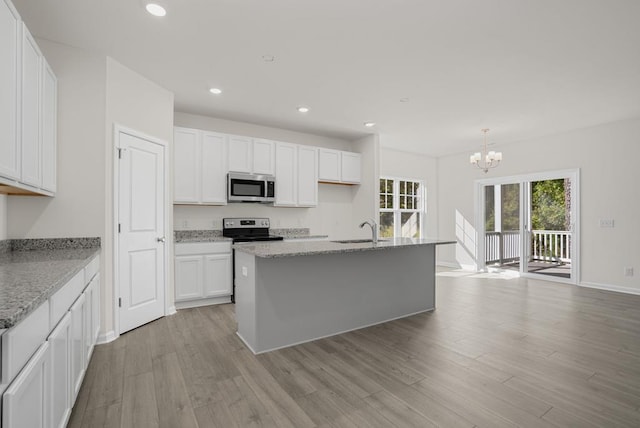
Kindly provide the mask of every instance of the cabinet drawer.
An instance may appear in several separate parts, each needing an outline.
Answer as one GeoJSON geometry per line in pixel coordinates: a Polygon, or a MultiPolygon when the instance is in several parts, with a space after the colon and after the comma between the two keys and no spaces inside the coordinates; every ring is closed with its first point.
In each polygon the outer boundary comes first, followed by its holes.
{"type": "Polygon", "coordinates": [[[14,379],[30,358],[42,344],[47,337],[50,331],[49,325],[50,321],[49,316],[49,302],[46,302],[41,305],[26,318],[16,325],[7,331],[2,336],[2,383],[7,383],[14,379]]]}
{"type": "Polygon", "coordinates": [[[100,258],[98,254],[85,268],[84,271],[85,272],[84,277],[84,284],[88,284],[95,275],[99,271],[100,265],[100,258]]]}
{"type": "Polygon", "coordinates": [[[231,241],[224,241],[220,242],[208,242],[186,243],[177,243],[175,246],[175,256],[185,255],[206,254],[227,253],[231,253],[231,241]]]}
{"type": "Polygon", "coordinates": [[[81,293],[86,283],[84,281],[85,275],[84,271],[80,271],[66,284],[50,298],[50,330],[54,328],[60,320],[69,309],[73,303],[81,293]]]}

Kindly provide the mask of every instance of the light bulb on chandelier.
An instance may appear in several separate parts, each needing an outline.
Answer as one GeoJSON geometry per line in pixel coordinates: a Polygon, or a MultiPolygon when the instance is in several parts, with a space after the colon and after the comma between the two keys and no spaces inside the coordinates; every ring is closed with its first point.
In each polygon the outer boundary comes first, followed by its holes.
{"type": "Polygon", "coordinates": [[[490,130],[487,128],[480,129],[484,134],[483,148],[482,152],[477,152],[470,156],[470,163],[475,165],[486,173],[489,171],[487,170],[494,168],[498,166],[502,159],[502,152],[490,151],[487,150],[487,132],[490,130]]]}

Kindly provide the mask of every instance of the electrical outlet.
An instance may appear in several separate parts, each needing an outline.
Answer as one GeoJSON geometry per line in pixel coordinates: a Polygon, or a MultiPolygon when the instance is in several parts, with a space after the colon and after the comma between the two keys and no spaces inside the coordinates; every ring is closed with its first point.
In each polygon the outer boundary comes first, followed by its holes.
{"type": "Polygon", "coordinates": [[[633,267],[625,267],[624,270],[624,275],[627,277],[632,277],[634,275],[634,271],[633,267]]]}
{"type": "Polygon", "coordinates": [[[614,220],[612,219],[600,219],[599,222],[600,227],[603,228],[613,228],[614,226],[614,220]]]}
{"type": "Polygon", "coordinates": [[[182,220],[182,228],[184,229],[188,229],[189,225],[189,224],[188,220],[182,220]]]}
{"type": "Polygon", "coordinates": [[[219,229],[221,229],[221,220],[212,220],[212,227],[214,230],[219,229]]]}

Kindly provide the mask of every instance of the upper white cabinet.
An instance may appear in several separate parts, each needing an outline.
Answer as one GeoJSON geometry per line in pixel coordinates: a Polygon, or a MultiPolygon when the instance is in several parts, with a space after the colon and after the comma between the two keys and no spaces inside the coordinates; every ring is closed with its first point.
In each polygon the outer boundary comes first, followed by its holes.
{"type": "Polygon", "coordinates": [[[57,82],[54,74],[44,58],[28,29],[21,20],[13,5],[8,0],[0,0],[0,92],[2,96],[0,100],[0,184],[5,184],[14,189],[21,189],[52,196],[56,189],[57,82]]]}
{"type": "Polygon", "coordinates": [[[55,75],[46,60],[43,57],[41,62],[42,66],[41,75],[42,79],[41,106],[41,149],[42,157],[41,161],[42,167],[42,188],[47,191],[56,192],[57,171],[57,80],[55,75]]]}
{"type": "Polygon", "coordinates": [[[318,176],[319,181],[326,182],[357,184],[361,182],[361,155],[358,153],[327,149],[319,149],[318,164],[318,176]]]}
{"type": "Polygon", "coordinates": [[[228,138],[229,143],[228,156],[228,163],[229,171],[237,172],[250,173],[252,172],[252,139],[248,137],[229,135],[228,138]]]}
{"type": "Polygon", "coordinates": [[[276,197],[275,206],[292,207],[312,207],[317,206],[317,184],[318,180],[317,163],[317,148],[311,147],[279,142],[276,145],[276,197]]]}
{"type": "Polygon", "coordinates": [[[361,154],[357,153],[349,152],[341,152],[341,181],[344,183],[356,183],[356,184],[361,182],[361,154]]]}
{"type": "Polygon", "coordinates": [[[253,138],[234,135],[228,135],[229,142],[228,157],[229,161],[228,166],[229,171],[234,172],[273,175],[275,170],[275,157],[274,142],[266,139],[251,139],[253,138]]]}
{"type": "Polygon", "coordinates": [[[22,97],[21,126],[22,148],[22,182],[35,187],[40,187],[42,180],[41,169],[40,118],[40,96],[41,54],[37,45],[25,25],[23,23],[22,34],[22,97]]]}
{"type": "Polygon", "coordinates": [[[258,174],[274,175],[275,169],[275,155],[274,142],[269,140],[261,139],[253,139],[253,173],[258,174]]]}
{"type": "Polygon", "coordinates": [[[21,22],[19,16],[13,6],[4,1],[0,0],[0,95],[0,144],[0,176],[16,180],[20,180],[20,148],[18,136],[18,112],[19,104],[18,55],[21,22]]]}
{"type": "Polygon", "coordinates": [[[174,204],[226,204],[227,143],[226,135],[186,128],[175,127],[174,132],[174,204]]]}

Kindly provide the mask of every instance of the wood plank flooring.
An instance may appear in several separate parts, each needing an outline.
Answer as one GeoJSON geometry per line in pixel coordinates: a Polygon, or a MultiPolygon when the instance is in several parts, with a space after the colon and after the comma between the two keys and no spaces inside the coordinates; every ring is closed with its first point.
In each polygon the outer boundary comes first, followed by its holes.
{"type": "Polygon", "coordinates": [[[224,305],[185,310],[133,330],[111,343],[96,347],[68,427],[310,427],[640,427],[640,296],[625,295],[548,282],[442,270],[437,276],[437,307],[436,311],[257,356],[252,355],[235,335],[234,306],[224,305]]]}

